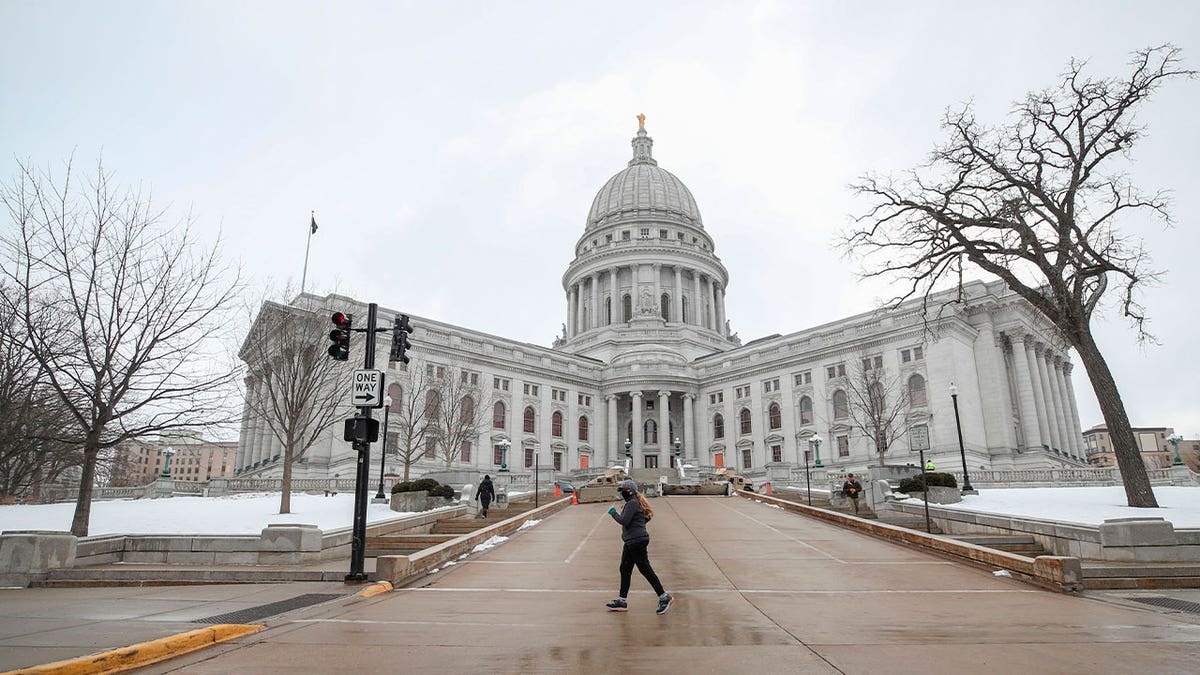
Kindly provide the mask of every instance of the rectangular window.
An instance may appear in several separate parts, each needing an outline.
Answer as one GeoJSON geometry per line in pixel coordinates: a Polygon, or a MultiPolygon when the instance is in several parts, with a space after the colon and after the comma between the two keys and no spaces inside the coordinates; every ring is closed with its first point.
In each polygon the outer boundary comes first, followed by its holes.
{"type": "Polygon", "coordinates": [[[498,466],[502,464],[503,460],[503,449],[498,445],[493,446],[493,464],[498,466]]]}
{"type": "Polygon", "coordinates": [[[552,389],[552,400],[556,401],[565,402],[567,399],[567,392],[564,390],[556,389],[552,389]]]}
{"type": "Polygon", "coordinates": [[[650,234],[650,229],[648,228],[641,228],[640,231],[640,236],[643,238],[649,238],[650,234]]]}
{"type": "Polygon", "coordinates": [[[735,389],[735,398],[739,399],[746,398],[750,398],[750,388],[748,384],[744,386],[740,386],[735,389]]]}
{"type": "Polygon", "coordinates": [[[715,392],[710,394],[710,404],[713,405],[723,403],[723,392],[715,392]]]}
{"type": "Polygon", "coordinates": [[[533,468],[534,464],[534,448],[524,448],[524,467],[528,469],[533,468]]]}
{"type": "Polygon", "coordinates": [[[426,438],[426,445],[424,453],[424,458],[432,459],[436,457],[436,438],[426,438]]]}
{"type": "Polygon", "coordinates": [[[796,373],[794,376],[794,386],[811,385],[811,371],[805,371],[800,373],[796,373]]]}
{"type": "Polygon", "coordinates": [[[562,452],[554,452],[553,455],[553,467],[555,471],[562,471],[562,452]]]}
{"type": "Polygon", "coordinates": [[[901,350],[901,363],[907,363],[911,361],[911,351],[907,349],[903,349],[905,350],[901,350]]]}
{"type": "Polygon", "coordinates": [[[923,360],[923,348],[919,346],[913,348],[913,352],[914,360],[923,360]]]}
{"type": "Polygon", "coordinates": [[[590,459],[589,455],[584,454],[579,456],[579,469],[585,470],[589,468],[590,459]]]}
{"type": "Polygon", "coordinates": [[[775,379],[764,381],[764,393],[770,393],[775,391],[779,391],[779,379],[775,377],[775,379]]]}
{"type": "Polygon", "coordinates": [[[494,380],[494,389],[504,391],[509,391],[510,387],[510,379],[496,377],[494,380]]]}
{"type": "Polygon", "coordinates": [[[752,469],[752,455],[750,449],[745,449],[742,451],[743,467],[745,469],[752,469]]]}
{"type": "Polygon", "coordinates": [[[681,232],[676,234],[679,241],[684,241],[685,237],[684,233],[681,232]]]}
{"type": "Polygon", "coordinates": [[[478,384],[478,373],[473,373],[465,371],[461,373],[461,381],[463,384],[476,385],[478,384]]]}
{"type": "Polygon", "coordinates": [[[772,458],[772,462],[778,463],[782,462],[782,450],[781,446],[777,445],[773,445],[771,448],[772,458]]]}
{"type": "Polygon", "coordinates": [[[461,462],[468,463],[471,461],[471,446],[469,441],[463,441],[460,450],[459,458],[461,462]]]}
{"type": "Polygon", "coordinates": [[[827,379],[834,379],[836,376],[836,366],[828,366],[827,369],[827,379]]]}
{"type": "Polygon", "coordinates": [[[848,436],[844,435],[839,435],[836,440],[837,441],[838,457],[840,458],[849,456],[849,447],[848,436]]]}
{"type": "Polygon", "coordinates": [[[622,231],[622,241],[629,241],[631,237],[630,236],[630,231],[622,231]]]}
{"type": "Polygon", "coordinates": [[[654,468],[658,468],[658,455],[644,455],[644,467],[653,469],[654,468]]]}
{"type": "Polygon", "coordinates": [[[836,366],[837,372],[837,377],[845,377],[846,375],[845,364],[839,364],[836,366]]]}
{"type": "Polygon", "coordinates": [[[579,394],[577,399],[578,401],[578,405],[588,407],[592,406],[592,396],[588,395],[579,394]]]}
{"type": "Polygon", "coordinates": [[[612,241],[612,234],[606,234],[606,243],[611,243],[612,241]]]}
{"type": "Polygon", "coordinates": [[[535,397],[539,395],[539,386],[535,384],[525,383],[524,386],[524,391],[525,395],[533,396],[535,397]]]}
{"type": "Polygon", "coordinates": [[[660,239],[668,239],[668,230],[664,229],[660,229],[659,231],[659,235],[660,239]]]}

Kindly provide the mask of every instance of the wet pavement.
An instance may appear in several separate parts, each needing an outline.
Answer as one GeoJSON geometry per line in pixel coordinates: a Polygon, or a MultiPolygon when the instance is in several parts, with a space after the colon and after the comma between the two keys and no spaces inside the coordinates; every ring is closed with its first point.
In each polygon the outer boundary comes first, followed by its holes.
{"type": "Polygon", "coordinates": [[[1200,661],[1200,614],[1141,607],[1127,599],[1141,592],[1094,592],[1079,596],[1058,594],[742,498],[674,497],[653,500],[651,562],[676,600],[668,615],[656,616],[654,595],[635,571],[629,613],[607,613],[602,605],[616,594],[620,528],[605,514],[609,504],[575,505],[487,553],[477,554],[410,587],[353,602],[334,602],[268,619],[266,631],[145,669],[140,672],[255,673],[475,671],[512,673],[561,672],[964,673],[1191,673],[1200,661]]]}

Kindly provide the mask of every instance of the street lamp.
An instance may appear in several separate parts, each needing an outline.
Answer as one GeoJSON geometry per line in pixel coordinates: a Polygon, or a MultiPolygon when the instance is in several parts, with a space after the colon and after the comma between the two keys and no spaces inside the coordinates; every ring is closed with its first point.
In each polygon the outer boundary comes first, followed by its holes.
{"type": "Polygon", "coordinates": [[[681,439],[677,436],[674,440],[674,448],[675,452],[676,464],[681,467],[682,465],[682,457],[681,452],[682,446],[681,439]]]}
{"type": "Polygon", "coordinates": [[[384,475],[388,436],[388,422],[392,399],[390,395],[384,397],[384,416],[382,440],[380,453],[381,457],[381,463],[378,490],[374,500],[383,501],[387,501],[384,492],[384,475]]]}
{"type": "Polygon", "coordinates": [[[952,381],[949,388],[953,403],[960,454],[962,462],[963,474],[963,480],[962,493],[977,494],[970,483],[966,460],[965,459],[965,450],[963,441],[959,411],[957,402],[958,388],[952,381]]]}
{"type": "Polygon", "coordinates": [[[501,439],[497,445],[501,450],[502,455],[501,458],[501,464],[499,472],[506,473],[509,471],[507,465],[507,453],[511,446],[511,444],[508,439],[501,439]]]}
{"type": "Polygon", "coordinates": [[[819,450],[821,444],[823,440],[818,434],[814,434],[809,441],[813,443],[814,449],[814,454],[815,460],[813,464],[813,468],[822,468],[823,465],[820,459],[819,450]]]}
{"type": "Polygon", "coordinates": [[[1172,465],[1175,466],[1179,466],[1184,464],[1178,450],[1178,443],[1183,439],[1178,433],[1174,433],[1166,439],[1171,443],[1174,451],[1174,459],[1172,465]]]}
{"type": "Polygon", "coordinates": [[[161,475],[162,478],[170,478],[169,465],[171,457],[174,453],[173,447],[168,446],[163,450],[164,460],[163,469],[161,475]]]}
{"type": "Polygon", "coordinates": [[[624,442],[625,456],[627,461],[631,460],[631,450],[632,444],[630,438],[626,438],[624,442]]]}
{"type": "MultiPolygon", "coordinates": [[[[809,465],[810,451],[805,451],[804,454],[806,486],[808,506],[812,506],[811,487],[810,469],[809,465]]],[[[818,438],[815,434],[808,439],[810,447],[814,445],[814,441],[818,438]]]]}

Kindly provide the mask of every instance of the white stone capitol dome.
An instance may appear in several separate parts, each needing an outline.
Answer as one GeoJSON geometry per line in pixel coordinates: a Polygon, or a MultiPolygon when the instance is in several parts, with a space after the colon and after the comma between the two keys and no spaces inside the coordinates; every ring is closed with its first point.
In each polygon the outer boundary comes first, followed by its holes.
{"type": "Polygon", "coordinates": [[[585,229],[589,230],[600,226],[624,221],[651,220],[657,222],[674,222],[704,228],[697,203],[688,188],[673,174],[657,166],[651,152],[653,141],[641,127],[632,141],[633,157],[626,168],[609,179],[596,195],[588,215],[585,229]]]}

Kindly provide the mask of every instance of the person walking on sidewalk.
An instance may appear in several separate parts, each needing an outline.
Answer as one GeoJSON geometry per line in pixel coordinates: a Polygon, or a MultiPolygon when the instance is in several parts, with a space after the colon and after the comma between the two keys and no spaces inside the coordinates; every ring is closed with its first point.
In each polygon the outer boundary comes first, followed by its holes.
{"type": "Polygon", "coordinates": [[[487,518],[489,505],[495,496],[495,489],[489,475],[485,475],[476,491],[475,497],[480,501],[481,507],[481,514],[483,518],[487,518]]]}
{"type": "Polygon", "coordinates": [[[614,506],[608,510],[609,515],[622,526],[623,551],[619,568],[620,574],[620,591],[618,597],[605,605],[611,611],[628,611],[627,597],[631,581],[632,570],[635,566],[646,579],[658,596],[657,615],[665,614],[673,602],[673,596],[665,591],[648,558],[648,546],[651,540],[645,524],[653,517],[653,510],[632,480],[624,480],[617,485],[618,491],[625,503],[619,512],[614,506]]]}
{"type": "Polygon", "coordinates": [[[859,515],[859,497],[861,496],[862,486],[855,478],[853,473],[849,473],[842,487],[842,492],[845,497],[849,498],[853,506],[855,515],[859,515]]]}

